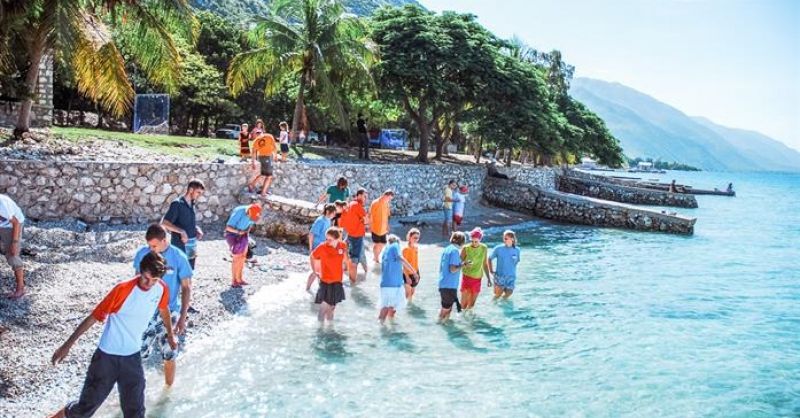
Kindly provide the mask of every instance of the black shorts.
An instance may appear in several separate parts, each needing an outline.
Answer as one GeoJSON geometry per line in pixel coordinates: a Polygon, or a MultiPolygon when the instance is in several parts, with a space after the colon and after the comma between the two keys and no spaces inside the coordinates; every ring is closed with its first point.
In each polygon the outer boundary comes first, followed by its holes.
{"type": "Polygon", "coordinates": [[[419,276],[415,281],[414,278],[410,276],[405,273],[403,273],[405,283],[410,283],[410,284],[412,288],[417,287],[417,286],[419,283],[419,276]]]}
{"type": "Polygon", "coordinates": [[[373,243],[380,244],[386,244],[387,242],[387,234],[382,235],[378,235],[374,233],[371,234],[373,243]]]}
{"type": "Polygon", "coordinates": [[[66,416],[86,417],[92,416],[105,400],[116,383],[119,392],[120,404],[124,417],[145,417],[144,393],[145,387],[145,380],[140,353],[127,356],[109,355],[97,348],[92,357],[80,397],[78,401],[67,404],[66,409],[66,416]]]}
{"type": "Polygon", "coordinates": [[[266,157],[259,157],[258,159],[260,163],[260,173],[262,176],[271,177],[273,176],[273,170],[272,159],[271,155],[266,157]]]}
{"type": "Polygon", "coordinates": [[[288,153],[289,151],[289,144],[281,143],[280,145],[280,149],[282,153],[288,153]]]}
{"type": "Polygon", "coordinates": [[[329,305],[334,306],[345,299],[345,294],[342,283],[327,283],[320,281],[318,290],[315,299],[315,303],[318,304],[324,302],[329,305]]]}
{"type": "Polygon", "coordinates": [[[441,298],[441,307],[444,309],[452,309],[453,304],[457,302],[457,289],[452,289],[440,288],[439,290],[441,298]]]}

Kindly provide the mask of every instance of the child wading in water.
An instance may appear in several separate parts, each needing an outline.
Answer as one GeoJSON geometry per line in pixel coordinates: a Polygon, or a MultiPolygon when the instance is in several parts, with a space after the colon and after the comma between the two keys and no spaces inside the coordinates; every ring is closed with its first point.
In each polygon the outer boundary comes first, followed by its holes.
{"type": "Polygon", "coordinates": [[[403,272],[405,286],[406,296],[408,303],[411,303],[415,292],[415,289],[418,284],[420,279],[419,275],[418,258],[418,245],[420,237],[420,232],[417,228],[413,228],[408,231],[406,238],[407,240],[407,247],[403,249],[402,254],[403,258],[413,267],[410,269],[404,267],[403,272]]]}
{"type": "Polygon", "coordinates": [[[503,239],[504,243],[494,247],[489,258],[490,271],[494,274],[495,283],[494,290],[494,295],[496,299],[502,296],[506,299],[511,296],[515,287],[516,273],[516,267],[520,260],[520,251],[516,246],[516,236],[514,231],[506,230],[503,234],[503,239]],[[497,268],[493,270],[492,265],[492,259],[497,259],[497,268]]]}
{"type": "Polygon", "coordinates": [[[232,281],[231,286],[235,288],[248,284],[243,278],[243,271],[245,264],[249,241],[248,238],[249,232],[252,227],[260,218],[262,209],[260,202],[256,202],[249,205],[245,205],[237,207],[233,210],[227,222],[225,229],[225,238],[233,258],[232,267],[232,281]]]}
{"type": "MultiPolygon", "coordinates": [[[[334,204],[326,204],[323,210],[323,214],[318,217],[314,222],[312,226],[308,237],[309,249],[309,254],[311,254],[315,248],[325,243],[327,231],[332,225],[332,219],[336,213],[336,208],[334,204]]],[[[318,260],[315,260],[316,264],[309,275],[307,282],[306,291],[309,291],[314,281],[315,277],[314,272],[319,270],[318,260]]]]}
{"type": "Polygon", "coordinates": [[[486,274],[489,286],[491,286],[491,268],[488,259],[488,247],[481,242],[483,235],[482,229],[476,226],[469,234],[472,242],[461,250],[461,257],[464,262],[464,266],[462,270],[462,281],[461,285],[462,297],[461,304],[464,310],[472,309],[480,292],[482,278],[484,273],[486,274]]]}
{"type": "Polygon", "coordinates": [[[459,312],[462,310],[457,298],[457,292],[459,281],[460,271],[463,265],[462,259],[460,254],[461,248],[467,239],[462,232],[453,232],[450,239],[450,244],[444,251],[440,260],[439,290],[441,298],[441,309],[439,317],[440,322],[449,319],[453,304],[455,304],[459,312]]]}
{"type": "MultiPolygon", "coordinates": [[[[406,304],[406,300],[403,275],[403,269],[413,269],[413,266],[405,259],[401,255],[399,239],[396,235],[390,234],[387,238],[387,244],[382,250],[380,256],[382,268],[381,274],[380,295],[380,305],[381,309],[378,318],[382,324],[387,319],[393,319],[397,311],[404,308],[406,304]]],[[[412,278],[416,278],[416,273],[412,273],[412,278]]]]}
{"type": "Polygon", "coordinates": [[[282,155],[282,162],[287,162],[287,156],[289,152],[289,138],[288,125],[285,121],[279,123],[280,132],[279,139],[281,155],[282,155]]]}
{"type": "Polygon", "coordinates": [[[321,279],[314,303],[320,304],[318,316],[319,321],[333,321],[335,306],[346,298],[342,283],[343,275],[343,263],[347,264],[349,269],[348,245],[341,241],[341,233],[338,228],[332,227],[326,231],[326,242],[315,248],[310,255],[310,264],[313,271],[313,277],[321,279]]]}

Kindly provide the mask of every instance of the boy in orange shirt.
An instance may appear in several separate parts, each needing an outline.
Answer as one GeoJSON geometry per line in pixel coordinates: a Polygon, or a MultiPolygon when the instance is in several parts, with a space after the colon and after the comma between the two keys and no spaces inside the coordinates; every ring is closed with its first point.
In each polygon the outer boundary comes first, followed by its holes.
{"type": "Polygon", "coordinates": [[[315,299],[315,303],[320,304],[318,318],[320,322],[327,320],[333,322],[335,306],[346,298],[343,286],[343,263],[347,262],[348,271],[350,267],[350,260],[348,256],[348,245],[341,241],[341,231],[335,227],[330,227],[326,233],[326,241],[311,252],[310,261],[313,276],[319,278],[319,287],[315,299]]]}
{"type": "Polygon", "coordinates": [[[248,189],[252,192],[253,188],[261,177],[265,178],[261,194],[261,198],[265,197],[273,180],[273,161],[276,161],[277,149],[275,139],[271,134],[263,133],[256,138],[253,143],[251,168],[255,169],[257,159],[260,165],[260,172],[252,179],[248,185],[248,189]]]}
{"type": "MultiPolygon", "coordinates": [[[[362,188],[357,191],[356,196],[354,201],[350,202],[340,218],[340,225],[347,234],[347,243],[349,250],[349,257],[352,264],[349,270],[351,283],[356,284],[357,266],[363,252],[363,243],[366,232],[366,226],[369,224],[368,219],[368,214],[364,206],[367,199],[367,191],[362,188]]],[[[363,260],[363,266],[365,273],[365,278],[367,271],[366,260],[363,260]]]]}
{"type": "Polygon", "coordinates": [[[376,264],[380,264],[380,255],[383,248],[386,244],[389,231],[390,203],[394,196],[393,190],[387,190],[382,195],[371,203],[369,212],[371,233],[373,244],[373,259],[376,264]]]}
{"type": "Polygon", "coordinates": [[[405,283],[406,296],[408,303],[411,303],[415,292],[415,288],[419,283],[418,246],[421,234],[419,229],[415,228],[411,228],[408,232],[406,237],[407,241],[407,247],[402,250],[402,256],[413,268],[413,270],[409,270],[404,265],[403,272],[405,283]]]}

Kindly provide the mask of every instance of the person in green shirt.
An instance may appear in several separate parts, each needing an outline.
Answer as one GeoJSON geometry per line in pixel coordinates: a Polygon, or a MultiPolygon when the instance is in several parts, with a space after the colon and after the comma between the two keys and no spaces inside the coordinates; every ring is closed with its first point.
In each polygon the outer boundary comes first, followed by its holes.
{"type": "Polygon", "coordinates": [[[324,202],[327,203],[333,203],[338,200],[346,202],[349,202],[350,198],[350,192],[348,186],[348,180],[344,177],[338,178],[338,180],[336,185],[329,186],[323,194],[318,198],[317,205],[318,205],[324,202]]]}
{"type": "Polygon", "coordinates": [[[484,273],[486,274],[488,286],[492,286],[491,271],[491,267],[488,260],[488,247],[482,243],[483,233],[480,227],[475,227],[469,234],[471,240],[470,244],[463,247],[461,251],[461,257],[463,261],[461,290],[462,296],[462,300],[461,305],[464,310],[469,310],[473,307],[481,290],[481,283],[484,273]]]}

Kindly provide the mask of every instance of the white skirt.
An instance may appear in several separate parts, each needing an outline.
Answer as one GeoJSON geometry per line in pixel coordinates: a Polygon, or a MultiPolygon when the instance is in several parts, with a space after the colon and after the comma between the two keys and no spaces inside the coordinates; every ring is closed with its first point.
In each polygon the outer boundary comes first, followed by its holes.
{"type": "Polygon", "coordinates": [[[399,287],[380,287],[380,308],[385,308],[390,307],[399,310],[405,308],[406,304],[405,288],[403,286],[399,287]]]}

